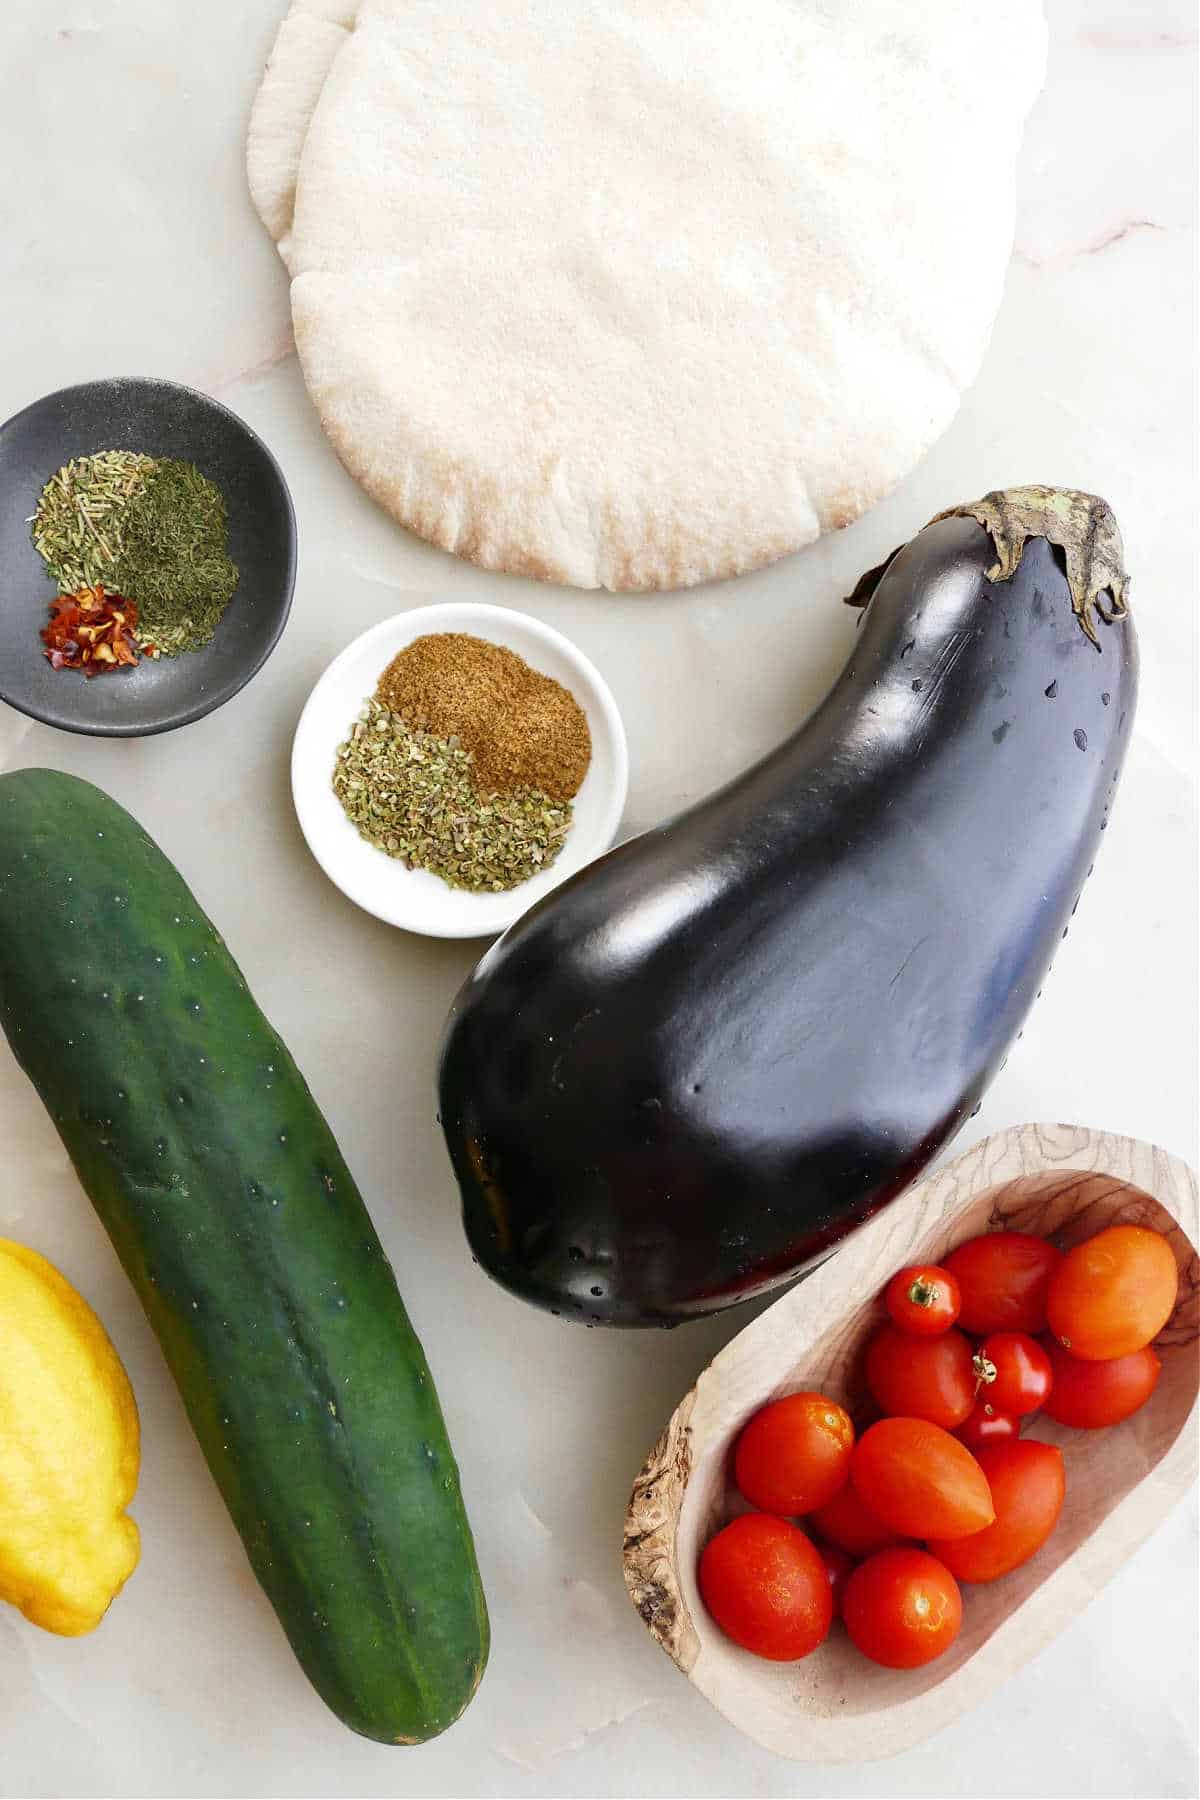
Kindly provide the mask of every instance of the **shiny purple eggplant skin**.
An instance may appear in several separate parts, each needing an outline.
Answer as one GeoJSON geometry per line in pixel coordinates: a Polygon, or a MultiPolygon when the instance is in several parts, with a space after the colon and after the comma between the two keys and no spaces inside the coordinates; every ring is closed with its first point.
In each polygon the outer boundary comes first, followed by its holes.
{"type": "Polygon", "coordinates": [[[448,1020],[440,1067],[440,1113],[475,1258],[513,1293],[568,1317],[609,1325],[666,1325],[723,1308],[784,1282],[912,1181],[973,1111],[1020,1030],[1069,923],[1104,830],[1134,717],[1138,651],[1131,617],[1097,618],[1093,643],[1074,614],[1061,554],[1036,537],[1009,580],[989,581],[993,542],[973,517],[934,521],[892,559],[868,603],[851,659],[824,703],[787,743],[709,800],[604,856],[530,911],[485,955],[459,994],[448,1020]]]}

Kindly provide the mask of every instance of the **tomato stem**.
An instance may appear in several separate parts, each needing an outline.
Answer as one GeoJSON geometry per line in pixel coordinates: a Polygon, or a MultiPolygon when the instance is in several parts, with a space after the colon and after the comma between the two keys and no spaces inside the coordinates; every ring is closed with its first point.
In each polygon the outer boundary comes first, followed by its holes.
{"type": "Polygon", "coordinates": [[[996,1380],[997,1372],[995,1364],[980,1351],[973,1355],[972,1364],[976,1377],[976,1395],[980,1389],[996,1380]]]}

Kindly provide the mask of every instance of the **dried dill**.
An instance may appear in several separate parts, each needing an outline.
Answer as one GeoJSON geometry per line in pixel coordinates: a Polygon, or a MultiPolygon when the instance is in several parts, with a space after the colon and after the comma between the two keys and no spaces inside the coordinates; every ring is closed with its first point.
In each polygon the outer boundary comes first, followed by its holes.
{"type": "Polygon", "coordinates": [[[208,645],[238,582],[238,570],[228,555],[226,506],[218,487],[191,464],[174,458],[157,461],[139,493],[130,500],[122,515],[122,546],[108,577],[112,586],[135,599],[139,608],[138,638],[169,656],[208,645]]]}
{"type": "Polygon", "coordinates": [[[365,839],[412,868],[426,868],[452,886],[475,891],[502,891],[518,885],[554,862],[570,827],[573,808],[527,786],[481,796],[472,784],[472,756],[454,739],[440,739],[412,727],[373,698],[363,708],[348,740],[338,748],[332,785],[348,817],[365,839]]]}
{"type": "Polygon", "coordinates": [[[129,503],[144,491],[148,477],[157,465],[151,457],[135,452],[114,449],[72,459],[58,469],[42,489],[31,523],[33,542],[62,593],[69,594],[104,583],[110,590],[118,585],[110,579],[110,569],[123,548],[123,525],[129,503]]]}

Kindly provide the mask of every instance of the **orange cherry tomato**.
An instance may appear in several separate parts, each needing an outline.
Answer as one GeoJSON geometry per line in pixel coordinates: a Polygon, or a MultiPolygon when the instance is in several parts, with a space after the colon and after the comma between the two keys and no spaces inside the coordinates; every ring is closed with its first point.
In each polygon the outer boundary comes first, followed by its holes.
{"type": "Polygon", "coordinates": [[[984,1372],[979,1397],[986,1400],[997,1411],[1024,1417],[1043,1407],[1051,1390],[1053,1378],[1051,1362],[1044,1348],[1028,1334],[1017,1332],[995,1332],[985,1338],[977,1354],[975,1367],[984,1372]]]}
{"type": "Polygon", "coordinates": [[[841,1405],[816,1392],[801,1392],[765,1405],[748,1421],[737,1442],[734,1465],[736,1482],[747,1502],[765,1512],[788,1516],[805,1514],[829,1501],[847,1481],[854,1434],[852,1422],[841,1405]]]}
{"type": "Polygon", "coordinates": [[[1052,1279],[1047,1298],[1047,1319],[1052,1334],[1072,1355],[1086,1361],[1109,1360],[1129,1354],[1149,1344],[1170,1318],[1178,1292],[1178,1272],[1172,1248],[1158,1232],[1139,1226],[1117,1225],[1106,1229],[1069,1251],[1052,1279]]]}
{"type": "Polygon", "coordinates": [[[850,1575],[843,1601],[843,1617],[852,1642],[870,1659],[891,1669],[917,1668],[941,1655],[955,1641],[962,1623],[962,1602],[958,1585],[949,1569],[928,1552],[912,1548],[882,1551],[861,1564],[850,1575]]]}
{"type": "Polygon", "coordinates": [[[1119,1423],[1137,1411],[1154,1392],[1163,1364],[1150,1346],[1107,1361],[1085,1362],[1069,1354],[1052,1339],[1045,1340],[1053,1372],[1053,1387],[1044,1407],[1045,1414],[1057,1422],[1073,1428],[1096,1429],[1119,1423]]]}
{"type": "Polygon", "coordinates": [[[928,1547],[961,1582],[982,1583],[1000,1578],[1028,1561],[1046,1542],[1057,1522],[1064,1501],[1066,1482],[1062,1453],[1057,1447],[1027,1439],[987,1446],[978,1453],[978,1461],[990,1487],[996,1514],[993,1524],[972,1536],[946,1540],[931,1536],[928,1547]]]}
{"type": "Polygon", "coordinates": [[[937,1336],[921,1338],[908,1335],[891,1324],[881,1326],[868,1344],[865,1375],[873,1396],[885,1415],[924,1418],[949,1431],[966,1419],[974,1404],[978,1382],[969,1342],[961,1332],[951,1328],[937,1336]]]}
{"type": "Polygon", "coordinates": [[[986,1478],[972,1453],[948,1432],[926,1420],[911,1418],[884,1418],[869,1428],[856,1444],[851,1463],[851,1480],[866,1505],[894,1530],[911,1537],[963,1537],[989,1526],[995,1515],[986,1478]]]}
{"type": "Polygon", "coordinates": [[[1044,1239],[1025,1233],[1000,1231],[965,1241],[943,1259],[946,1270],[955,1276],[960,1288],[961,1302],[958,1324],[962,1329],[981,1335],[998,1330],[1012,1330],[1035,1334],[1044,1328],[1047,1289],[1053,1273],[1063,1259],[1060,1252],[1044,1239]]]}
{"type": "Polygon", "coordinates": [[[840,1617],[846,1583],[850,1574],[856,1566],[855,1561],[847,1552],[835,1546],[817,1543],[815,1547],[823,1562],[829,1582],[833,1605],[833,1617],[840,1617]]]}
{"type": "Polygon", "coordinates": [[[1015,1415],[996,1410],[987,1400],[979,1399],[965,1421],[952,1434],[973,1453],[988,1445],[1013,1439],[1020,1435],[1020,1419],[1015,1415]]]}
{"type": "Polygon", "coordinates": [[[867,1506],[851,1482],[847,1482],[837,1495],[823,1507],[814,1511],[805,1521],[825,1540],[855,1558],[863,1558],[884,1549],[904,1546],[912,1540],[886,1526],[867,1506]]]}
{"type": "Polygon", "coordinates": [[[949,1271],[936,1265],[912,1265],[899,1271],[885,1288],[884,1301],[892,1321],[900,1330],[916,1336],[937,1335],[949,1329],[958,1317],[961,1301],[957,1280],[949,1271]]]}
{"type": "Polygon", "coordinates": [[[706,1607],[724,1633],[744,1648],[771,1661],[794,1661],[808,1655],[826,1638],[834,1615],[830,1580],[819,1552],[801,1530],[784,1520],[763,1514],[746,1514],[734,1520],[705,1545],[699,1564],[699,1588],[706,1607]]]}

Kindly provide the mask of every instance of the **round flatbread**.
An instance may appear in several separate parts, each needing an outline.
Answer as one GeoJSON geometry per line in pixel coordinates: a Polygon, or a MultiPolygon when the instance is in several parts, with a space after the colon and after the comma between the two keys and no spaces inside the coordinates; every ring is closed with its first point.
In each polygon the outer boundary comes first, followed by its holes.
{"type": "Polygon", "coordinates": [[[297,178],[304,140],[329,68],[354,26],[359,0],[295,0],[280,27],[254,103],[248,127],[246,154],[248,184],[253,205],[287,264],[297,178]]]}
{"type": "Polygon", "coordinates": [[[851,520],[891,488],[947,425],[985,350],[1012,241],[1014,161],[1025,117],[1042,78],[1045,45],[1040,0],[1012,0],[1002,13],[946,0],[633,0],[362,0],[354,28],[327,66],[300,160],[288,257],[299,359],[325,428],[345,465],[397,518],[432,542],[491,568],[589,587],[648,589],[680,586],[756,568],[851,520]]]}

